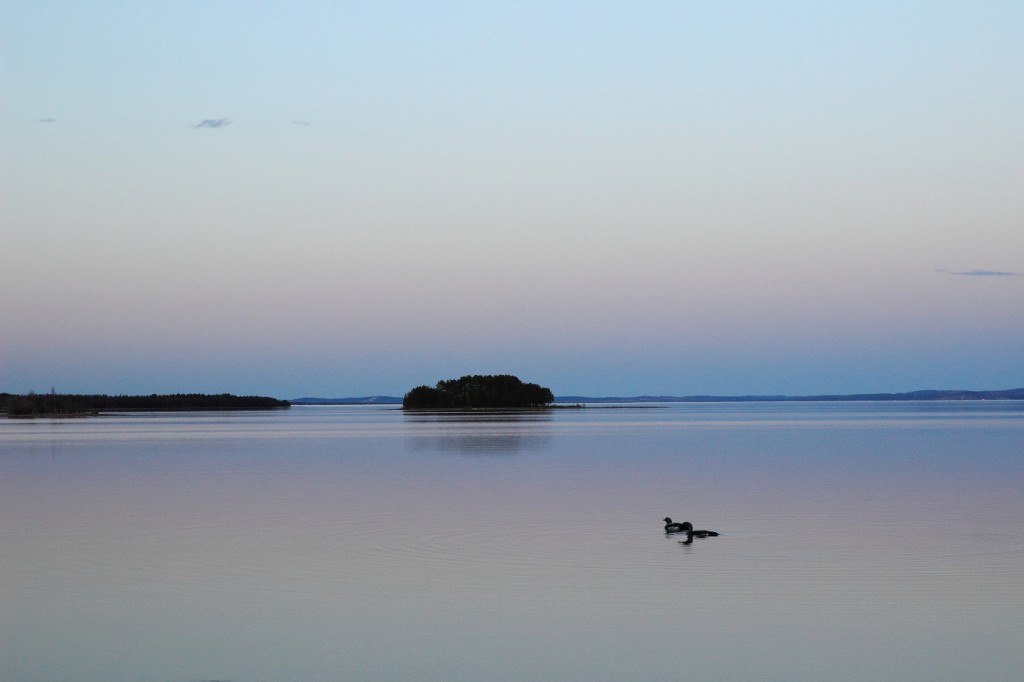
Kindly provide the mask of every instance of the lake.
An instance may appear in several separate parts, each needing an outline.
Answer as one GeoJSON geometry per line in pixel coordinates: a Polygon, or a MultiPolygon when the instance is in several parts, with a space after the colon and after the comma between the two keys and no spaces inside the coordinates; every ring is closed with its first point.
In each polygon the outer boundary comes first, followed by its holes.
{"type": "Polygon", "coordinates": [[[1024,659],[1024,402],[980,402],[667,404],[518,413],[413,414],[382,407],[295,407],[285,411],[115,415],[91,418],[0,420],[0,679],[11,682],[422,680],[1020,680],[1024,659]],[[685,545],[662,529],[665,515],[722,534],[685,545]]]}

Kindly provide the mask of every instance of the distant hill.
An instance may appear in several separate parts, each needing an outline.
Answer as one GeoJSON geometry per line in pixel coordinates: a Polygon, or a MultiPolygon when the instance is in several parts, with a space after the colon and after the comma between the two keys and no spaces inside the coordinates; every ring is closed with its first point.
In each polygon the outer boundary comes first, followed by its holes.
{"type": "Polygon", "coordinates": [[[804,396],[773,395],[767,396],[748,395],[744,396],[712,396],[708,395],[676,396],[593,397],[575,396],[557,396],[555,403],[612,403],[661,402],[675,403],[686,402],[769,402],[792,401],[815,402],[840,401],[900,401],[975,400],[1024,400],[1024,388],[984,391],[944,390],[923,390],[901,393],[839,394],[831,394],[804,396]]]}
{"type": "MultiPolygon", "coordinates": [[[[590,403],[639,403],[643,402],[662,403],[735,402],[770,402],[793,401],[813,402],[842,401],[925,401],[948,400],[1024,400],[1024,388],[1002,390],[978,391],[952,390],[923,390],[901,393],[831,394],[804,396],[772,395],[721,396],[703,395],[682,396],[648,395],[621,397],[597,397],[568,395],[555,397],[555,404],[590,403]]],[[[368,397],[326,398],[306,397],[288,401],[293,405],[400,405],[403,398],[392,396],[370,396],[368,397]]]]}
{"type": "Polygon", "coordinates": [[[289,401],[292,405],[363,405],[386,404],[402,404],[402,398],[393,396],[369,396],[367,397],[327,398],[307,397],[294,399],[289,401]]]}

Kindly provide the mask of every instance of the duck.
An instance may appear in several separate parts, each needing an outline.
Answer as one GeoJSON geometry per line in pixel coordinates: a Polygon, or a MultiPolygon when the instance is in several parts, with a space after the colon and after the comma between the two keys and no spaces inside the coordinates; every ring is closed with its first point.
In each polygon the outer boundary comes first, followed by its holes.
{"type": "Polygon", "coordinates": [[[687,533],[687,539],[683,544],[689,544],[693,538],[697,538],[718,537],[719,533],[707,530],[694,530],[692,524],[687,521],[679,523],[673,521],[669,516],[664,519],[666,533],[672,533],[683,532],[687,533]]]}
{"type": "Polygon", "coordinates": [[[683,532],[687,530],[687,525],[691,530],[693,525],[688,522],[679,523],[675,522],[674,523],[670,517],[664,517],[665,528],[666,533],[683,532]]]}

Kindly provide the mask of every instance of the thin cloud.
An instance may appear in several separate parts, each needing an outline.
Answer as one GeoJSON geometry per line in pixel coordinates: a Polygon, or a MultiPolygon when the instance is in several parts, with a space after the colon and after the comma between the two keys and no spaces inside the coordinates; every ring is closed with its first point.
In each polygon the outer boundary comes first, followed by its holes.
{"type": "Polygon", "coordinates": [[[962,271],[939,270],[938,272],[957,276],[974,277],[1019,277],[1024,276],[1024,273],[1008,271],[1002,271],[978,269],[962,271]]]}
{"type": "Polygon", "coordinates": [[[310,127],[308,126],[312,125],[309,121],[299,120],[293,120],[292,119],[291,124],[296,125],[300,125],[306,127],[310,127]]]}
{"type": "Polygon", "coordinates": [[[230,124],[231,120],[227,118],[217,118],[215,119],[205,119],[199,123],[192,126],[194,128],[210,128],[215,129],[224,127],[230,124]]]}
{"type": "Polygon", "coordinates": [[[57,119],[55,118],[39,118],[41,119],[37,119],[33,122],[38,123],[53,123],[57,121],[57,119]]]}

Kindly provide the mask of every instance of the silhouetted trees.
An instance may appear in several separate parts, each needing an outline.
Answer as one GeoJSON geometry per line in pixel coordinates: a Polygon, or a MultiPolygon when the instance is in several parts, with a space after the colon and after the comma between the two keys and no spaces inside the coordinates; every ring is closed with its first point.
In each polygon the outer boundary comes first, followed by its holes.
{"type": "Polygon", "coordinates": [[[12,416],[23,416],[65,414],[86,414],[100,411],[137,410],[162,411],[271,409],[291,406],[288,402],[269,397],[253,396],[237,396],[230,394],[180,394],[137,396],[82,395],[59,394],[52,390],[47,395],[30,392],[26,395],[0,394],[0,409],[12,416]]]}
{"type": "Polygon", "coordinates": [[[403,409],[486,408],[515,408],[542,407],[554,402],[554,397],[550,389],[531,383],[524,383],[513,375],[469,375],[456,379],[439,381],[434,388],[424,385],[413,388],[403,397],[403,409]]]}

